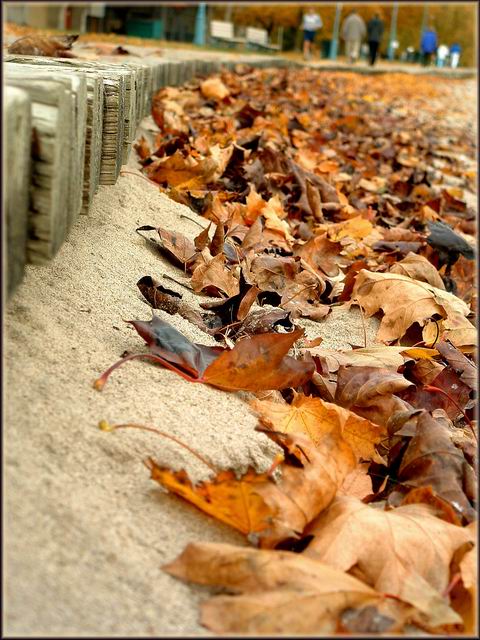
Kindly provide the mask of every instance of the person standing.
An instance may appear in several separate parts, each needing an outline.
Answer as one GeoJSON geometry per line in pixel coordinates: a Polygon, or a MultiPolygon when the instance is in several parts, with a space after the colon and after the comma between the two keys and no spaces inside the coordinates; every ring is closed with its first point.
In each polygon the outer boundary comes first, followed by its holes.
{"type": "Polygon", "coordinates": [[[442,44],[438,47],[437,52],[437,66],[441,68],[445,66],[449,53],[449,49],[447,45],[442,44]]]}
{"type": "Polygon", "coordinates": [[[306,60],[311,58],[311,52],[317,31],[323,27],[323,22],[319,14],[315,10],[311,5],[304,14],[302,26],[304,33],[304,38],[303,49],[304,59],[306,60]]]}
{"type": "Polygon", "coordinates": [[[378,51],[382,38],[384,30],[384,22],[380,18],[379,14],[377,12],[367,24],[367,37],[369,48],[370,60],[370,64],[372,67],[375,63],[378,51]]]}
{"type": "Polygon", "coordinates": [[[362,41],[365,37],[366,33],[366,27],[364,22],[355,9],[346,17],[343,23],[341,35],[345,43],[345,51],[350,63],[354,64],[358,58],[362,41]]]}
{"type": "Polygon", "coordinates": [[[450,64],[451,68],[457,68],[459,61],[461,52],[461,48],[459,44],[458,43],[454,43],[450,48],[450,64]]]}
{"type": "Polygon", "coordinates": [[[423,66],[427,66],[431,63],[432,55],[436,52],[437,46],[437,35],[435,30],[432,26],[428,26],[425,30],[422,35],[421,41],[421,45],[422,61],[423,66]]]}

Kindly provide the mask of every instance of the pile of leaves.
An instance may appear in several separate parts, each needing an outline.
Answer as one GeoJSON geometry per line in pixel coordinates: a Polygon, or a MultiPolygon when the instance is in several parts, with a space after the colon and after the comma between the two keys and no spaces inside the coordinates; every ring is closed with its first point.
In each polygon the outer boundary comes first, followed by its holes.
{"type": "Polygon", "coordinates": [[[474,146],[467,131],[441,122],[450,85],[424,79],[420,98],[417,81],[405,76],[375,78],[302,70],[254,70],[240,64],[235,71],[197,80],[181,88],[165,88],[153,97],[152,115],[159,132],[136,143],[144,175],[171,198],[186,205],[206,221],[195,239],[146,224],[136,230],[187,276],[195,293],[219,299],[190,307],[177,292],[147,274],[136,284],[150,306],[172,315],[178,313],[218,341],[217,347],[193,343],[156,314],[151,321],[130,321],[148,346],[148,352],[126,355],[94,383],[101,390],[115,367],[133,358],[151,359],[190,381],[232,391],[247,390],[261,430],[278,446],[278,454],[268,472],[217,469],[197,452],[215,477],[195,485],[184,470],[175,473],[150,457],[146,462],[154,480],[207,513],[241,531],[256,549],[209,543],[193,543],[164,570],[179,578],[228,590],[202,604],[201,623],[216,632],[304,634],[426,632],[440,634],[473,632],[475,621],[475,509],[477,456],[474,250],[475,212],[463,197],[475,184],[474,146]],[[338,305],[358,305],[365,316],[381,316],[376,346],[354,345],[348,352],[322,348],[321,340],[305,341],[302,318],[320,322],[338,305]]]}

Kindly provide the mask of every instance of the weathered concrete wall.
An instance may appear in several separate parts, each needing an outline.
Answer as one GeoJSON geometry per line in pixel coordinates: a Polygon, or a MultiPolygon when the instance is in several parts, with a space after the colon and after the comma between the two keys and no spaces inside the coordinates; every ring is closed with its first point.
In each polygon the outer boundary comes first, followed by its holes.
{"type": "Polygon", "coordinates": [[[2,252],[4,258],[3,273],[7,273],[7,295],[10,295],[22,279],[26,258],[26,250],[31,162],[31,116],[29,96],[26,92],[18,88],[7,86],[4,93],[4,104],[3,127],[4,134],[3,155],[3,167],[10,165],[10,178],[5,180],[3,192],[3,208],[5,219],[4,246],[2,252]]]}
{"type": "Polygon", "coordinates": [[[6,55],[4,67],[7,92],[5,102],[7,128],[13,131],[4,161],[7,182],[12,188],[6,192],[4,206],[8,229],[8,258],[6,266],[9,295],[21,280],[25,261],[39,265],[53,258],[60,248],[79,213],[87,214],[98,184],[115,184],[123,164],[127,161],[139,122],[150,112],[152,95],[161,87],[181,85],[195,76],[218,72],[222,66],[230,69],[243,61],[253,66],[284,66],[294,64],[277,57],[258,56],[221,61],[217,57],[185,58],[175,53],[167,58],[152,55],[126,58],[104,56],[100,61],[6,55]],[[15,137],[21,140],[22,154],[13,150],[15,137]],[[33,138],[32,151],[25,141],[33,138]]]}

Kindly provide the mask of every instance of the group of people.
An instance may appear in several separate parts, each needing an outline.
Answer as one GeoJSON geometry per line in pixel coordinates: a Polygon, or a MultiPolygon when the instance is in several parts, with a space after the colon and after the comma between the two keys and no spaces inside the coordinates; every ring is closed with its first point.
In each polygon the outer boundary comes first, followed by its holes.
{"type": "MultiPolygon", "coordinates": [[[[369,63],[372,67],[375,63],[384,32],[385,25],[379,14],[375,14],[366,24],[357,11],[353,10],[343,21],[340,34],[345,46],[345,54],[348,58],[350,63],[354,64],[360,56],[362,42],[367,39],[369,51],[369,63]]],[[[432,57],[436,54],[437,66],[445,66],[449,57],[450,65],[454,68],[458,67],[461,49],[458,44],[454,44],[450,48],[445,45],[438,46],[436,33],[433,27],[429,27],[422,33],[421,47],[422,63],[426,66],[431,63],[432,57]]],[[[323,22],[320,16],[312,6],[305,13],[303,19],[304,42],[303,51],[305,59],[310,59],[312,52],[312,48],[317,32],[323,28],[323,22]]]]}
{"type": "Polygon", "coordinates": [[[451,68],[456,68],[459,62],[461,50],[460,44],[455,43],[449,47],[444,44],[438,45],[438,41],[436,32],[433,26],[428,26],[424,31],[422,35],[421,45],[422,63],[425,66],[430,65],[435,55],[436,57],[436,63],[439,68],[445,66],[449,60],[451,68]]]}
{"type": "MultiPolygon", "coordinates": [[[[355,63],[359,57],[362,42],[367,37],[369,48],[369,60],[371,65],[375,64],[380,44],[384,30],[384,24],[377,13],[366,25],[364,21],[355,9],[345,19],[342,24],[341,32],[341,36],[345,44],[345,52],[351,63],[355,63]]],[[[311,56],[312,45],[315,39],[316,33],[324,26],[320,16],[311,6],[304,15],[303,19],[304,41],[304,58],[308,60],[311,56]]]]}

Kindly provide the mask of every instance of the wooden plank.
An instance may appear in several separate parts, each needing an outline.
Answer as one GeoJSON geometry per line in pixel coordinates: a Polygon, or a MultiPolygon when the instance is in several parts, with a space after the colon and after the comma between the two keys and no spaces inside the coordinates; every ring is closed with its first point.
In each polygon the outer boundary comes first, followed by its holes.
{"type": "Polygon", "coordinates": [[[31,141],[32,137],[31,118],[31,107],[28,93],[20,89],[6,85],[4,89],[4,104],[3,123],[4,139],[2,156],[5,175],[5,180],[2,199],[3,205],[3,219],[5,232],[3,238],[3,271],[6,275],[7,295],[9,298],[23,279],[26,260],[26,252],[28,217],[31,162],[31,141]]]}

